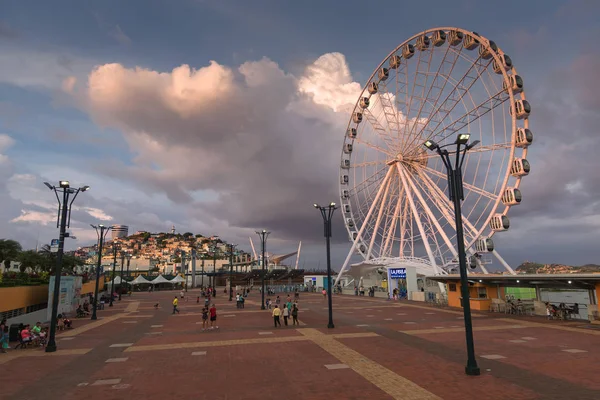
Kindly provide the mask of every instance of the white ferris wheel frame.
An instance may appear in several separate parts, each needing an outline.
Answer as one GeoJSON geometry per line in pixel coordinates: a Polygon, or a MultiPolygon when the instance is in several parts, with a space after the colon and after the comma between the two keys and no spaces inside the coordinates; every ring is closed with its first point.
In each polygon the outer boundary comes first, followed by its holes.
{"type": "MultiPolygon", "coordinates": [[[[510,149],[503,176],[499,176],[496,185],[501,181],[499,189],[493,194],[465,181],[465,189],[480,196],[475,205],[486,196],[491,207],[485,220],[472,222],[463,214],[467,253],[476,254],[474,247],[476,240],[490,238],[497,232],[489,226],[493,216],[506,216],[512,205],[503,202],[502,197],[508,188],[509,178],[514,177],[510,189],[519,189],[523,175],[510,174],[516,152],[520,151],[520,159],[526,160],[528,145],[516,146],[518,120],[524,129],[529,129],[528,113],[524,118],[517,118],[516,100],[526,101],[524,88],[514,91],[509,77],[518,77],[514,64],[507,68],[500,68],[503,85],[501,91],[492,95],[482,81],[490,98],[453,121],[444,121],[456,106],[461,102],[478,79],[492,67],[492,63],[503,66],[505,53],[486,38],[476,33],[453,27],[439,27],[420,32],[404,41],[385,57],[369,78],[356,103],[346,129],[341,160],[339,185],[342,211],[352,246],[334,284],[336,284],[348,267],[352,256],[357,251],[367,261],[374,259],[413,260],[415,239],[421,238],[427,259],[435,274],[446,273],[442,266],[456,262],[439,262],[436,255],[442,241],[455,260],[458,256],[456,248],[433,213],[429,204],[436,207],[443,217],[443,223],[454,228],[454,210],[445,192],[435,183],[433,178],[447,179],[443,173],[428,167],[428,160],[438,155],[419,153],[416,157],[426,159],[424,168],[417,168],[411,175],[400,163],[402,151],[413,150],[424,142],[421,133],[431,123],[436,124],[428,138],[441,132],[447,137],[456,133],[465,126],[477,121],[499,105],[509,102],[510,120],[510,142],[488,145],[484,143],[468,153],[492,152],[501,148],[510,149]],[[461,56],[465,39],[469,37],[491,54],[484,68],[466,88],[460,87],[460,98],[438,123],[433,119],[448,99],[467,78],[469,73],[482,58],[481,53],[438,107],[442,88],[424,127],[411,139],[410,135],[414,133],[424,105],[439,73],[439,69],[435,76],[427,94],[421,104],[412,127],[408,131],[411,118],[411,107],[419,68],[417,64],[410,98],[404,123],[399,118],[399,113],[388,96],[378,96],[388,129],[397,129],[397,138],[386,134],[386,130],[367,105],[361,104],[363,98],[371,98],[370,87],[374,81],[380,88],[383,83],[386,94],[390,93],[378,73],[388,65],[393,56],[400,56],[401,62],[408,63],[401,51],[409,44],[413,44],[425,35],[430,36],[440,31],[446,32],[446,40],[442,46],[448,47],[439,68],[443,65],[451,46],[448,42],[451,32],[460,32],[463,36],[451,72],[461,56]],[[373,175],[351,188],[349,181],[349,170],[352,166],[352,151],[346,152],[348,144],[364,146],[390,157],[391,161],[373,175]],[[353,210],[352,197],[358,193],[357,187],[371,180],[379,185],[366,214],[361,210],[353,210]],[[359,123],[352,119],[357,111],[365,116],[363,124],[369,124],[383,140],[383,146],[361,140],[360,135],[350,138],[347,133],[353,128],[358,131],[359,123]],[[396,204],[386,204],[393,180],[392,176],[398,178],[398,191],[396,204]],[[383,221],[391,219],[391,223],[384,227],[378,254],[374,255],[374,246],[383,221]],[[399,241],[399,255],[391,255],[394,241],[399,241]],[[345,197],[345,191],[355,193],[345,197]],[[400,234],[395,236],[399,224],[400,234]],[[343,165],[346,159],[350,167],[343,165]],[[401,151],[397,155],[392,149],[401,151]],[[421,216],[428,215],[423,222],[421,216]],[[381,177],[386,167],[385,176],[381,177]]],[[[431,52],[429,64],[436,47],[431,42],[428,48],[420,50],[414,47],[414,55],[420,64],[422,54],[431,52]]],[[[491,252],[509,273],[516,273],[494,248],[491,252]]],[[[444,76],[444,87],[451,82],[452,76],[444,76]]],[[[478,266],[487,273],[484,263],[478,261],[478,266]]],[[[382,162],[371,162],[363,165],[378,165],[382,162]]],[[[408,97],[408,81],[405,90],[408,97]]],[[[486,173],[490,172],[491,160],[486,173]]]]}

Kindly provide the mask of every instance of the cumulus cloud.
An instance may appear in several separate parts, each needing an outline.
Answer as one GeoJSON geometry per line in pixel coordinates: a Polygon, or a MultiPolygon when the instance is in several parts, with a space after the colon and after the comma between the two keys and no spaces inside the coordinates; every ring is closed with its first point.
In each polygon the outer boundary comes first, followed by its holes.
{"type": "Polygon", "coordinates": [[[285,72],[274,62],[266,58],[244,63],[235,69],[212,62],[197,70],[185,64],[166,73],[142,68],[127,68],[119,64],[98,65],[88,76],[85,102],[88,112],[99,125],[121,129],[134,156],[133,165],[103,164],[96,167],[98,171],[115,179],[133,181],[145,188],[148,194],[163,193],[176,203],[192,204],[190,215],[200,221],[212,218],[226,220],[231,227],[252,228],[267,226],[285,237],[298,238],[320,230],[319,221],[311,206],[316,201],[336,200],[337,165],[343,137],[348,114],[336,111],[356,101],[361,86],[353,81],[343,54],[334,53],[323,55],[306,69],[304,75],[297,77],[285,72]],[[217,193],[217,201],[192,194],[209,190],[217,193]]]}

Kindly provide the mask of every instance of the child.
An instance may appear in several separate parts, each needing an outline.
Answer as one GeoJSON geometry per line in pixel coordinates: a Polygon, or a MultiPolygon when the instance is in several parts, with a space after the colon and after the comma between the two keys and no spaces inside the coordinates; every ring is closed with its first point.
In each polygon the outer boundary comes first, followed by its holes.
{"type": "Polygon", "coordinates": [[[299,325],[298,318],[298,309],[297,304],[294,304],[293,306],[292,313],[293,325],[299,325]]]}
{"type": "Polygon", "coordinates": [[[202,310],[202,331],[205,331],[208,325],[208,313],[209,311],[207,306],[205,306],[202,310]]]}

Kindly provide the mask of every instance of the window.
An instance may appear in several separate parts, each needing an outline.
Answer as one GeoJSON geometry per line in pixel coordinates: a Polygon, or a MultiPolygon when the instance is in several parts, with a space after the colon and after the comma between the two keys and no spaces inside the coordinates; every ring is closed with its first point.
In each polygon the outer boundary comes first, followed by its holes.
{"type": "Polygon", "coordinates": [[[487,288],[485,287],[479,287],[477,288],[478,298],[483,299],[487,298],[487,288]]]}
{"type": "Polygon", "coordinates": [[[449,284],[449,291],[456,292],[456,284],[449,284]]]}

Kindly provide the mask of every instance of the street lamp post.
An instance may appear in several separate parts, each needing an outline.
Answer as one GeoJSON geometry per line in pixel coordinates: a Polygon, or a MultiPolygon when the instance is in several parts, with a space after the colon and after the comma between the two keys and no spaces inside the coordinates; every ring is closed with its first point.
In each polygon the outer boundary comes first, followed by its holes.
{"type": "Polygon", "coordinates": [[[467,152],[478,144],[478,140],[468,144],[470,134],[460,134],[454,143],[442,146],[430,140],[426,141],[424,144],[429,150],[436,151],[441,158],[447,170],[449,192],[449,198],[454,203],[457,246],[461,284],[461,293],[464,317],[466,339],[467,353],[468,358],[465,370],[466,374],[474,376],[480,375],[480,369],[477,364],[474,347],[472,321],[470,306],[469,289],[467,277],[467,270],[462,218],[461,209],[461,202],[464,198],[463,192],[462,171],[463,163],[467,152]],[[455,158],[453,166],[449,156],[450,153],[444,148],[451,145],[456,145],[455,158]]]}
{"type": "Polygon", "coordinates": [[[57,350],[55,338],[57,321],[59,295],[62,267],[62,262],[64,251],[64,239],[70,235],[65,231],[70,225],[71,207],[79,192],[83,192],[89,190],[90,186],[84,186],[76,189],[70,187],[69,181],[63,180],[59,182],[59,187],[54,186],[47,182],[43,182],[49,189],[54,191],[59,205],[57,224],[57,228],[59,228],[59,239],[56,266],[52,305],[51,322],[48,338],[48,343],[45,350],[47,352],[54,352],[57,350]],[[62,202],[59,196],[58,192],[62,192],[62,202]],[[69,203],[70,195],[74,195],[73,196],[69,203]]]}
{"type": "Polygon", "coordinates": [[[130,267],[130,263],[132,256],[130,253],[127,253],[127,277],[130,278],[130,270],[129,272],[130,267]]]}
{"type": "Polygon", "coordinates": [[[213,297],[216,297],[216,272],[217,252],[217,242],[218,236],[214,236],[213,239],[213,272],[212,281],[213,297]]]}
{"type": "Polygon", "coordinates": [[[97,320],[96,309],[97,311],[98,298],[99,284],[101,265],[102,256],[103,244],[105,237],[111,229],[111,227],[107,227],[101,224],[97,226],[93,225],[90,225],[95,229],[98,236],[99,243],[98,250],[98,259],[96,269],[96,277],[93,309],[91,319],[93,320],[97,320]]]}
{"type": "Polygon", "coordinates": [[[125,258],[125,254],[122,250],[121,255],[121,263],[120,278],[120,282],[118,287],[119,293],[119,301],[121,301],[122,294],[123,276],[123,271],[125,258]]]}
{"type": "Polygon", "coordinates": [[[230,255],[229,263],[230,267],[229,276],[229,284],[230,288],[229,293],[229,301],[232,301],[233,295],[232,282],[233,284],[233,255],[234,247],[237,245],[231,244],[230,245],[230,252],[229,257],[230,255]]]}
{"type": "Polygon", "coordinates": [[[201,287],[204,288],[204,284],[205,266],[205,259],[206,255],[205,254],[201,254],[201,258],[202,262],[201,267],[202,271],[201,278],[201,287]]]}
{"type": "Polygon", "coordinates": [[[265,304],[265,274],[266,276],[265,267],[265,252],[267,236],[271,233],[263,229],[262,231],[255,231],[261,239],[262,252],[261,269],[261,308],[262,310],[266,309],[265,304]]]}
{"type": "Polygon", "coordinates": [[[315,208],[319,209],[323,218],[324,226],[324,233],[326,240],[327,268],[327,283],[328,305],[329,320],[328,324],[328,328],[334,328],[332,309],[332,289],[330,245],[330,240],[332,232],[332,216],[337,208],[335,203],[331,202],[329,205],[324,207],[314,203],[315,208]]]}
{"type": "Polygon", "coordinates": [[[116,243],[113,242],[113,263],[112,274],[111,291],[110,296],[109,307],[113,307],[113,298],[114,288],[115,272],[116,268],[117,252],[117,247],[116,243]]]}

